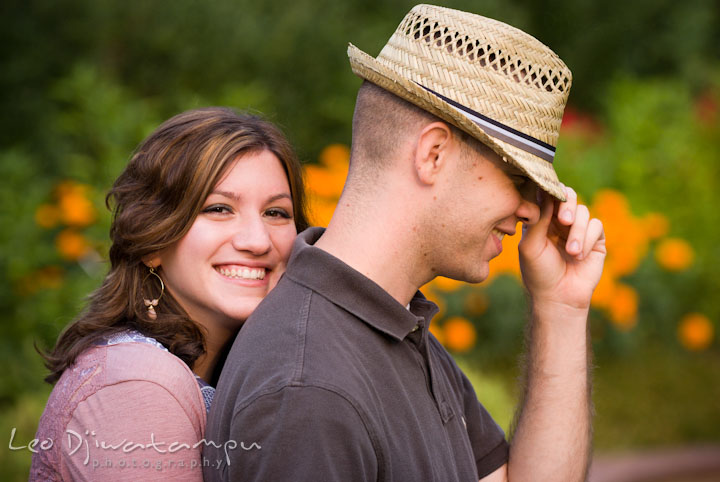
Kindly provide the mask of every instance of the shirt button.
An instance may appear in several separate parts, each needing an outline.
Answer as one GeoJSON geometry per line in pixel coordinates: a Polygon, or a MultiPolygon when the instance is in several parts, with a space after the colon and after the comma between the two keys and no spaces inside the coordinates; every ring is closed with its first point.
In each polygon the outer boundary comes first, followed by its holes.
{"type": "Polygon", "coordinates": [[[417,332],[416,331],[421,327],[419,326],[421,325],[417,324],[412,328],[411,333],[417,332]]]}

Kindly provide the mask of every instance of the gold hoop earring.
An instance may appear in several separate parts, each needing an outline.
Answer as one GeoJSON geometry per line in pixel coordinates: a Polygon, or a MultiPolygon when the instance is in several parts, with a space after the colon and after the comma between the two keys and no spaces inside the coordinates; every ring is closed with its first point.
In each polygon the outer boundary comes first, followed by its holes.
{"type": "Polygon", "coordinates": [[[149,269],[149,273],[145,277],[142,282],[141,289],[141,295],[143,298],[144,305],[147,307],[147,312],[148,316],[151,320],[155,320],[157,316],[155,309],[158,304],[164,293],[164,283],[161,277],[155,272],[154,267],[150,266],[149,269]],[[157,298],[151,299],[145,298],[142,288],[145,284],[145,282],[151,275],[156,277],[159,280],[161,289],[160,294],[157,298]]]}

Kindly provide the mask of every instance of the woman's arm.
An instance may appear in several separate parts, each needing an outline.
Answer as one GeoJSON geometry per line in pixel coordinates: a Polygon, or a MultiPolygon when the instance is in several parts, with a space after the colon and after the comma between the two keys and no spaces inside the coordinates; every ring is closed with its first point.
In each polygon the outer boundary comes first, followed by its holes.
{"type": "Polygon", "coordinates": [[[154,381],[130,380],[104,387],[78,404],[61,440],[57,440],[61,445],[63,472],[67,471],[73,480],[169,480],[202,481],[201,449],[202,431],[187,412],[187,406],[177,399],[184,394],[174,393],[154,381]]]}

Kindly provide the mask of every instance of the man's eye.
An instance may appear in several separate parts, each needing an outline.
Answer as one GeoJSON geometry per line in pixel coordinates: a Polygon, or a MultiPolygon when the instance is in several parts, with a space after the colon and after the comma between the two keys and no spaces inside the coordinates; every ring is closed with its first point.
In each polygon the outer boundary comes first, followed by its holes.
{"type": "Polygon", "coordinates": [[[531,181],[528,177],[520,175],[513,176],[513,178],[515,184],[519,186],[523,186],[529,182],[531,182],[531,181]]]}

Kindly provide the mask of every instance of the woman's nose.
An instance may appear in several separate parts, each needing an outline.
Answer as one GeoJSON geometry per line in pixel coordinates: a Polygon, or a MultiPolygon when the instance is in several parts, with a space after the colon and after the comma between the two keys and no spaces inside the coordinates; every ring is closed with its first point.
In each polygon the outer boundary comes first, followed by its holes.
{"type": "Polygon", "coordinates": [[[239,251],[247,251],[257,256],[264,254],[270,251],[272,245],[267,225],[260,216],[250,218],[246,220],[238,225],[237,231],[232,238],[232,244],[233,248],[239,251]]]}

